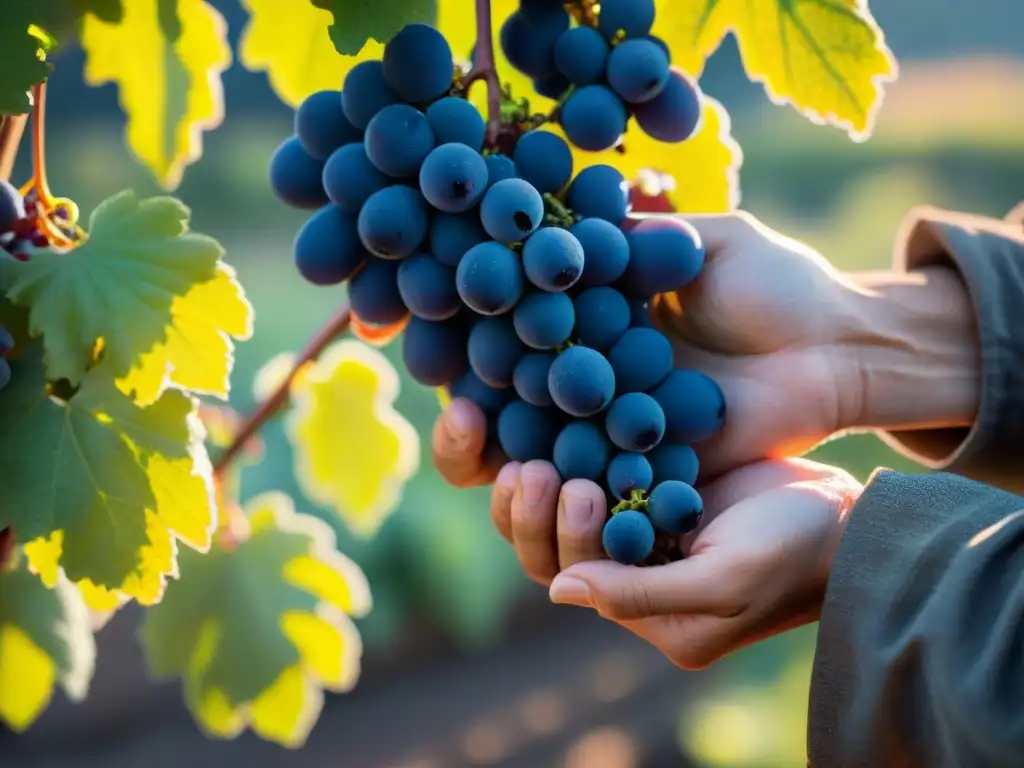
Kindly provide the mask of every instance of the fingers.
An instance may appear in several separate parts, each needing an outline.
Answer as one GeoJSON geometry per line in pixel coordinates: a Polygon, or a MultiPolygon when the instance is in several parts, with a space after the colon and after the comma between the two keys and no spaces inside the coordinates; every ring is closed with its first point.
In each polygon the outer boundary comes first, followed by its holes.
{"type": "Polygon", "coordinates": [[[523,569],[530,578],[547,585],[558,572],[558,556],[556,542],[556,512],[561,482],[558,472],[550,463],[542,461],[531,461],[524,464],[520,471],[518,485],[511,502],[511,524],[512,540],[523,569]]]}
{"type": "Polygon", "coordinates": [[[486,442],[486,419],[482,411],[472,402],[463,398],[455,398],[435,423],[432,436],[432,447],[434,463],[442,476],[450,483],[458,487],[466,487],[486,484],[494,478],[494,471],[484,460],[484,449],[486,442]]]}
{"type": "Polygon", "coordinates": [[[500,534],[504,538],[511,544],[513,540],[511,521],[511,507],[513,498],[519,483],[519,478],[522,464],[518,462],[509,462],[499,471],[492,490],[491,505],[491,515],[493,524],[500,534]]]}
{"type": "Polygon", "coordinates": [[[559,500],[556,523],[558,563],[562,570],[575,564],[602,559],[604,555],[601,537],[607,514],[607,502],[605,494],[596,483],[578,479],[569,481],[563,486],[559,500]]]}

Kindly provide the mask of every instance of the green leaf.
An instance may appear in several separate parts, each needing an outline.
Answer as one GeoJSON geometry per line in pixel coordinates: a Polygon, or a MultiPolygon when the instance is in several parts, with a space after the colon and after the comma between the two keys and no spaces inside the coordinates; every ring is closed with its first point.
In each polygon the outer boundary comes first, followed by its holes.
{"type": "Polygon", "coordinates": [[[361,569],[336,550],[333,532],[322,520],[296,513],[289,496],[273,491],[254,498],[246,507],[249,530],[234,547],[216,548],[204,556],[184,551],[180,558],[180,577],[169,584],[162,603],[148,611],[140,634],[152,675],[183,678],[186,702],[202,729],[214,737],[234,738],[248,725],[261,737],[294,747],[302,744],[319,714],[323,688],[338,691],[349,690],[358,675],[362,644],[349,615],[364,615],[370,608],[369,588],[361,569]]]}
{"type": "Polygon", "coordinates": [[[168,384],[225,397],[234,354],[229,337],[246,338],[251,334],[252,312],[231,272],[220,261],[224,251],[214,239],[188,231],[189,209],[171,197],[156,197],[140,201],[129,190],[104,201],[91,216],[89,239],[67,254],[39,251],[28,262],[0,261],[0,284],[8,285],[7,296],[15,304],[29,308],[30,333],[43,336],[48,378],[80,382],[95,361],[97,343],[102,340],[102,359],[126,392],[133,391],[141,405],[155,401],[168,384]]]}
{"type": "Polygon", "coordinates": [[[34,570],[51,586],[57,582],[60,567],[75,582],[87,582],[92,607],[109,609],[128,596],[148,605],[160,600],[166,575],[174,571],[177,539],[197,549],[207,549],[215,519],[211,472],[193,399],[178,391],[168,391],[150,407],[141,408],[119,391],[111,375],[101,365],[84,377],[77,391],[68,391],[67,385],[48,388],[40,345],[33,343],[11,362],[12,381],[0,394],[0,489],[0,527],[13,526],[34,570]]]}
{"type": "MultiPolygon", "coordinates": [[[[51,67],[45,59],[45,45],[41,38],[29,32],[29,22],[25,18],[26,14],[19,13],[10,18],[0,18],[0,71],[3,75],[0,79],[0,115],[18,115],[27,113],[32,109],[31,88],[48,77],[51,67]]],[[[6,8],[2,13],[7,15],[6,8]]]]}
{"type": "Polygon", "coordinates": [[[42,713],[50,702],[55,686],[59,684],[71,700],[79,701],[85,697],[94,669],[96,649],[88,612],[77,590],[62,576],[53,590],[48,589],[27,567],[22,557],[13,569],[0,573],[0,719],[17,732],[25,731],[42,713]]]}
{"type": "Polygon", "coordinates": [[[437,17],[437,0],[309,0],[314,6],[331,12],[334,16],[334,23],[329,27],[330,36],[338,53],[347,56],[357,55],[368,38],[384,44],[406,25],[419,22],[433,25],[437,17]]]}

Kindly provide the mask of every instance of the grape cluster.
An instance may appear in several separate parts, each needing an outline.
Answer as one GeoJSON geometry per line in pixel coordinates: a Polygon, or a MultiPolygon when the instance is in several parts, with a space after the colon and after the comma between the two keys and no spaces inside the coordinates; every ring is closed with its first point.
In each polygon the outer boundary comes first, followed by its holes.
{"type": "MultiPolygon", "coordinates": [[[[23,197],[20,191],[6,180],[0,180],[0,257],[7,256],[22,261],[27,261],[34,250],[50,247],[50,239],[41,227],[39,214],[40,208],[38,197],[33,190],[23,197]]],[[[70,211],[62,205],[58,205],[46,218],[51,227],[58,233],[67,238],[73,238],[75,234],[70,211]]]]}
{"type": "MultiPolygon", "coordinates": [[[[695,280],[704,263],[704,250],[695,229],[679,219],[628,220],[631,189],[623,175],[611,165],[592,165],[574,174],[573,152],[564,138],[530,123],[501,123],[501,141],[485,143],[489,126],[465,95],[445,37],[427,25],[407,25],[385,46],[382,61],[363,61],[350,71],[341,90],[314,93],[296,110],[294,135],[283,142],[271,159],[270,182],[277,195],[293,207],[314,211],[297,234],[293,252],[299,273],[316,285],[347,283],[351,310],[361,323],[382,326],[402,325],[402,357],[413,379],[475,402],[488,417],[489,437],[513,461],[552,460],[564,480],[583,478],[601,483],[615,500],[604,534],[604,545],[611,558],[624,563],[643,563],[697,525],[703,507],[694,486],[699,466],[692,445],[713,435],[724,421],[722,390],[702,373],[674,369],[672,343],[650,322],[652,297],[678,290],[695,280]]],[[[560,3],[527,0],[507,24],[535,24],[532,14],[565,13],[560,3]]],[[[598,22],[597,31],[617,46],[646,37],[612,35],[598,22]]],[[[651,24],[628,27],[645,35],[651,24]]]]}

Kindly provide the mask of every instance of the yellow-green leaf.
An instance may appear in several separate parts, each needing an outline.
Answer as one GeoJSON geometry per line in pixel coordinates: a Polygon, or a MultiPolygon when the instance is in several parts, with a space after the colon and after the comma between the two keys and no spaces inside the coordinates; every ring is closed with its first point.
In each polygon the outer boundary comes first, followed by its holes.
{"type": "Polygon", "coordinates": [[[378,351],[360,342],[345,339],[328,347],[318,362],[308,367],[291,385],[293,409],[288,418],[287,431],[295,453],[296,475],[304,494],[313,501],[333,509],[356,534],[371,536],[398,503],[404,485],[418,469],[420,450],[419,438],[415,428],[393,407],[399,391],[399,378],[391,363],[378,351]]]}
{"type": "Polygon", "coordinates": [[[85,697],[94,671],[96,649],[87,609],[77,591],[61,574],[52,590],[48,588],[25,566],[24,558],[8,571],[0,573],[0,719],[16,732],[22,732],[32,725],[50,703],[55,687],[59,684],[70,700],[79,701],[85,697]]]}
{"type": "Polygon", "coordinates": [[[876,113],[882,102],[884,84],[896,78],[898,67],[865,0],[708,0],[680,3],[673,0],[659,0],[654,32],[670,43],[674,63],[692,74],[699,75],[705,59],[717,48],[727,33],[734,32],[746,72],[751,79],[763,83],[770,100],[778,104],[791,104],[813,121],[842,127],[857,141],[869,137],[876,113]]]}
{"type": "Polygon", "coordinates": [[[88,85],[97,86],[112,82],[118,86],[120,103],[127,117],[127,145],[152,172],[160,184],[169,190],[177,187],[187,166],[199,159],[202,153],[202,133],[218,126],[223,118],[223,99],[221,75],[231,64],[232,54],[226,38],[227,26],[222,16],[204,0],[179,0],[175,3],[178,39],[168,39],[168,31],[161,26],[160,0],[131,0],[124,4],[124,14],[120,22],[109,22],[89,13],[84,19],[81,40],[86,56],[84,76],[88,85]]]}
{"type": "Polygon", "coordinates": [[[181,677],[188,707],[203,731],[217,738],[234,738],[248,726],[263,738],[291,747],[301,747],[317,719],[323,702],[322,690],[343,691],[352,688],[358,676],[362,648],[359,634],[348,616],[362,616],[370,609],[370,591],[363,572],[335,548],[334,534],[323,521],[296,513],[290,497],[272,491],[253,499],[246,507],[250,528],[232,548],[216,548],[206,555],[183,551],[180,561],[180,577],[169,584],[163,602],[146,613],[141,635],[150,671],[158,677],[181,677]]]}

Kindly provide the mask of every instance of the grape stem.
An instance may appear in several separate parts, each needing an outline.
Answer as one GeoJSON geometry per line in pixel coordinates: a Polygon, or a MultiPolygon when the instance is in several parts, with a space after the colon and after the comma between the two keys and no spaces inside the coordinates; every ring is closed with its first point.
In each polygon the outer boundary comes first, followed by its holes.
{"type": "Polygon", "coordinates": [[[29,114],[12,116],[0,116],[0,180],[9,181],[18,152],[20,143],[29,119],[29,114]]]}
{"type": "Polygon", "coordinates": [[[479,80],[483,80],[487,90],[487,126],[486,145],[490,147],[496,146],[501,126],[502,90],[495,63],[492,27],[492,17],[490,0],[475,0],[476,30],[475,62],[474,69],[464,78],[466,87],[479,80]]]}
{"type": "Polygon", "coordinates": [[[214,464],[215,478],[222,477],[264,425],[269,421],[287,404],[291,385],[301,369],[308,363],[316,360],[326,347],[349,327],[352,317],[347,301],[333,314],[318,333],[309,342],[293,363],[288,375],[284,378],[271,394],[262,400],[257,406],[243,421],[232,442],[217,459],[214,464]]]}

